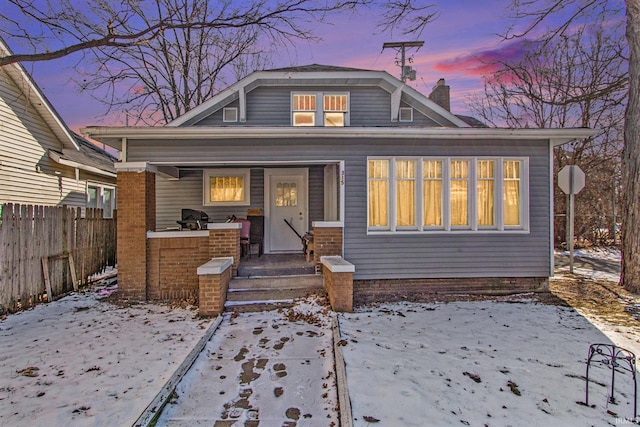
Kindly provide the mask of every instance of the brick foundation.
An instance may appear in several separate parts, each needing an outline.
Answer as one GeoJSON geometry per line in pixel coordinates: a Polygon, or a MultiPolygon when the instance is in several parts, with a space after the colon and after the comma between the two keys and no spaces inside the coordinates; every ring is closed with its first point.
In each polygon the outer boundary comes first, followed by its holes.
{"type": "Polygon", "coordinates": [[[394,279],[372,280],[354,280],[353,287],[354,306],[364,305],[376,302],[419,301],[429,302],[445,296],[458,295],[504,295],[529,292],[548,292],[548,278],[460,278],[438,279],[394,279]]]}

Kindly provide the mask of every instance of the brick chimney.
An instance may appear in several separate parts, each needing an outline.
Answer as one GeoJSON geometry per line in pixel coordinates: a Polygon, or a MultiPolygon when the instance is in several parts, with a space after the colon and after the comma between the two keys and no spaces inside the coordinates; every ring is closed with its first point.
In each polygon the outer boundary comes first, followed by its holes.
{"type": "Polygon", "coordinates": [[[428,97],[429,99],[448,111],[450,111],[450,87],[445,84],[445,78],[440,78],[432,90],[428,97]]]}

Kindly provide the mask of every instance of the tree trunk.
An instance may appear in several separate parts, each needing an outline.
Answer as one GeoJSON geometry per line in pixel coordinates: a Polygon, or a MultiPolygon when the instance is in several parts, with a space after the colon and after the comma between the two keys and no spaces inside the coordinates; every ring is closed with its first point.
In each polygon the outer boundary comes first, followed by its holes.
{"type": "Polygon", "coordinates": [[[630,81],[628,103],[625,118],[624,146],[622,158],[623,215],[622,236],[622,270],[620,282],[629,292],[640,293],[640,0],[627,0],[627,36],[630,54],[629,67],[629,77],[630,81]]]}

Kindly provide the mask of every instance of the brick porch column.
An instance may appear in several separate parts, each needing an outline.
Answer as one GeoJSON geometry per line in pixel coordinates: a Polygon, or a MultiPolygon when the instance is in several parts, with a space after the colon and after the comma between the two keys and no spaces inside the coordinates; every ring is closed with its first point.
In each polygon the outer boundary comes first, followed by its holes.
{"type": "Polygon", "coordinates": [[[118,290],[127,298],[138,300],[146,300],[147,296],[147,231],[155,231],[156,223],[156,209],[155,168],[145,162],[125,162],[116,164],[117,176],[117,204],[118,208],[117,223],[118,290]]]}
{"type": "Polygon", "coordinates": [[[321,271],[321,256],[338,256],[343,257],[343,233],[344,223],[339,221],[314,221],[312,224],[313,228],[314,246],[314,262],[316,267],[316,271],[321,271]]]}
{"type": "Polygon", "coordinates": [[[237,276],[237,271],[240,260],[241,251],[240,244],[240,237],[241,223],[208,223],[209,235],[209,258],[233,257],[232,277],[237,276]]]}

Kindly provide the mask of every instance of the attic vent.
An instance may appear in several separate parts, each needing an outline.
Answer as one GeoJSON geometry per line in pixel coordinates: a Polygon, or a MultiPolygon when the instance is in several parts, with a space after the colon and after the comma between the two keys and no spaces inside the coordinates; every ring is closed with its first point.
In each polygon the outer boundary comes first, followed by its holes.
{"type": "Polygon", "coordinates": [[[223,122],[237,122],[238,120],[238,109],[235,107],[228,107],[223,109],[223,122]]]}
{"type": "Polygon", "coordinates": [[[399,110],[399,121],[402,122],[412,122],[413,120],[413,108],[409,107],[401,107],[399,110]]]}

